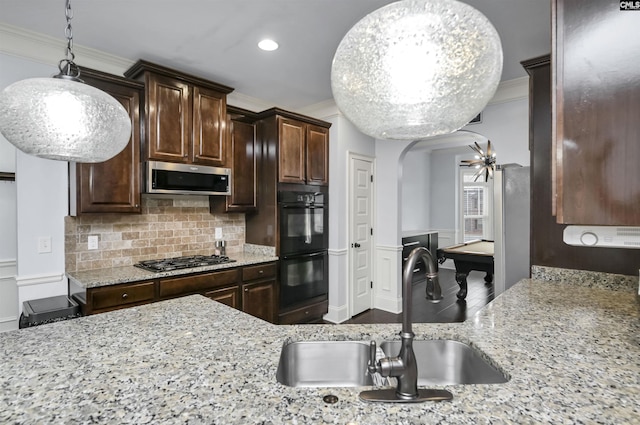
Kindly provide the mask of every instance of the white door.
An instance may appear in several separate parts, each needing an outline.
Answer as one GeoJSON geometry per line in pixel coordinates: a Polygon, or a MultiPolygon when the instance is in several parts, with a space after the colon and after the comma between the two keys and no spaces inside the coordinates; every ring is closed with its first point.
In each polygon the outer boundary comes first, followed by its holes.
{"type": "Polygon", "coordinates": [[[351,308],[350,315],[354,316],[372,307],[372,278],[373,274],[372,255],[373,194],[372,178],[373,174],[373,162],[371,158],[351,155],[350,160],[350,187],[349,191],[350,231],[349,247],[350,269],[350,290],[351,308]]]}

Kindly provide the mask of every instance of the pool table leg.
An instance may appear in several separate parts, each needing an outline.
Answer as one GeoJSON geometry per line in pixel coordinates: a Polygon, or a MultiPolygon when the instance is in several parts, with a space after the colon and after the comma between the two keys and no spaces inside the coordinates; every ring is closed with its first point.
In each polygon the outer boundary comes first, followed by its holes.
{"type": "Polygon", "coordinates": [[[456,272],[455,278],[460,288],[456,295],[458,299],[463,300],[466,298],[467,294],[467,274],[469,273],[464,273],[456,272]]]}

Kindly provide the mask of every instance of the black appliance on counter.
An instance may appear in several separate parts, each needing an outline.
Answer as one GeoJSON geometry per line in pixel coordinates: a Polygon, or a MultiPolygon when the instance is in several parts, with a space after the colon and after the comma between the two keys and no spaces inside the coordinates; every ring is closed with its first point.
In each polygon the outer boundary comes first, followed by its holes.
{"type": "Polygon", "coordinates": [[[328,291],[328,210],[327,193],[311,191],[286,191],[280,190],[278,194],[280,277],[280,309],[285,310],[317,298],[327,297],[328,291]]]}
{"type": "Polygon", "coordinates": [[[206,255],[197,255],[191,256],[176,257],[164,259],[142,261],[134,265],[135,266],[151,272],[165,272],[174,270],[229,263],[235,261],[226,256],[216,255],[204,256],[206,255]]]}
{"type": "Polygon", "coordinates": [[[70,319],[76,318],[81,316],[80,307],[76,301],[65,295],[56,296],[26,301],[23,302],[23,311],[19,320],[19,329],[70,319]]]}

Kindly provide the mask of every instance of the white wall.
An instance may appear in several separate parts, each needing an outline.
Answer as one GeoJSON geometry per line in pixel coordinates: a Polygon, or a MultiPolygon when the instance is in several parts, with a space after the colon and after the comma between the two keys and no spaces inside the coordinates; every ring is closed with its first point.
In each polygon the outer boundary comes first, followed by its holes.
{"type": "MultiPolygon", "coordinates": [[[[455,243],[455,237],[458,227],[456,188],[459,180],[459,164],[462,159],[473,159],[474,153],[468,146],[471,141],[460,147],[427,149],[418,145],[407,152],[403,163],[403,171],[402,189],[404,195],[402,205],[402,230],[428,229],[440,231],[448,242],[455,243]],[[427,189],[422,191],[417,188],[420,183],[427,185],[427,189]],[[420,209],[428,212],[416,217],[420,209]],[[421,160],[427,155],[428,161],[421,160]]],[[[530,154],[528,148],[528,98],[518,98],[488,105],[483,112],[483,119],[481,123],[468,125],[462,129],[481,134],[490,140],[497,155],[497,164],[517,163],[526,166],[530,161],[530,154]]],[[[487,145],[478,139],[479,143],[483,148],[487,145]]],[[[435,144],[436,138],[431,141],[435,144]]]]}
{"type": "MultiPolygon", "coordinates": [[[[18,151],[14,156],[16,179],[14,192],[5,194],[7,205],[2,205],[9,220],[0,222],[0,233],[2,234],[1,255],[9,256],[14,255],[16,275],[12,285],[3,285],[5,290],[0,296],[10,298],[13,302],[0,304],[0,317],[17,317],[21,311],[22,301],[67,293],[67,286],[64,274],[64,218],[67,214],[68,207],[67,178],[67,163],[36,158],[18,151]],[[51,252],[41,254],[37,252],[38,237],[51,237],[51,252]]],[[[15,81],[35,77],[48,77],[56,73],[57,67],[0,53],[0,90],[15,81]]],[[[8,142],[4,139],[0,141],[3,146],[2,152],[17,151],[7,147],[8,142]]]]}
{"type": "Polygon", "coordinates": [[[349,316],[349,282],[348,249],[349,245],[348,200],[348,157],[350,153],[373,157],[375,156],[375,144],[373,139],[361,133],[343,116],[337,113],[335,108],[331,108],[331,115],[321,117],[332,124],[330,131],[329,167],[330,165],[329,204],[329,311],[324,319],[337,323],[347,320],[349,316]]]}
{"type": "Polygon", "coordinates": [[[413,149],[406,153],[403,163],[402,188],[402,230],[411,230],[430,229],[430,205],[437,201],[430,196],[431,184],[431,152],[425,150],[413,149]]]}

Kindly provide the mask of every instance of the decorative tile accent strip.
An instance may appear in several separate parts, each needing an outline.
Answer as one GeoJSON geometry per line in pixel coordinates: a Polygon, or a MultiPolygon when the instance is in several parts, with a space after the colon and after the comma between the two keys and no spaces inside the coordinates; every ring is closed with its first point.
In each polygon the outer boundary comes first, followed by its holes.
{"type": "Polygon", "coordinates": [[[601,288],[615,290],[636,290],[638,283],[638,277],[616,274],[580,270],[566,269],[543,266],[533,265],[531,268],[532,278],[552,282],[568,282],[578,285],[595,288],[601,288]]]}
{"type": "Polygon", "coordinates": [[[245,237],[245,223],[244,214],[210,214],[208,197],[198,196],[190,196],[170,198],[142,197],[142,214],[88,214],[77,217],[65,217],[65,266],[67,272],[98,269],[131,265],[144,260],[192,255],[210,255],[214,253],[214,231],[217,226],[222,228],[227,254],[242,253],[245,237]],[[98,235],[98,250],[88,250],[88,235],[98,235]]]}

